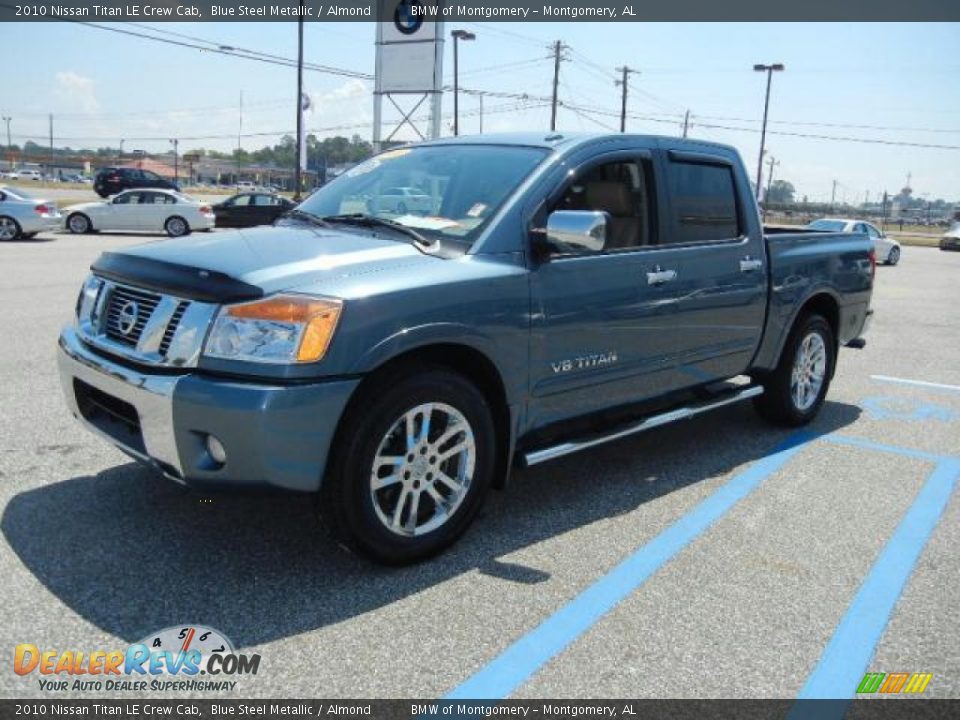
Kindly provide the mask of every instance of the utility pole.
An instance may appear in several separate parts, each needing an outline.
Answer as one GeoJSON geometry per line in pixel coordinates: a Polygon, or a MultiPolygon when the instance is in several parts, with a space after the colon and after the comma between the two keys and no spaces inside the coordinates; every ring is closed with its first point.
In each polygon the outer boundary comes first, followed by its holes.
{"type": "Polygon", "coordinates": [[[552,91],[551,118],[550,131],[556,131],[556,121],[558,102],[558,92],[559,72],[561,60],[563,60],[562,53],[567,47],[562,41],[558,40],[553,44],[554,58],[554,71],[552,91]]]}
{"type": "Polygon", "coordinates": [[[755,72],[767,72],[767,79],[761,138],[760,150],[758,160],[756,183],[756,195],[759,200],[761,190],[762,176],[762,169],[766,131],[768,116],[772,75],[773,71],[782,71],[786,68],[783,64],[777,63],[768,65],[760,64],[755,64],[753,68],[755,72]]]}
{"type": "Polygon", "coordinates": [[[242,149],[241,140],[242,136],[243,114],[243,92],[241,89],[240,93],[239,104],[239,116],[238,133],[237,140],[238,140],[237,147],[238,152],[242,149]]]}
{"type": "Polygon", "coordinates": [[[690,114],[689,108],[685,113],[683,127],[683,138],[687,138],[688,134],[688,130],[690,114]]]}
{"type": "Polygon", "coordinates": [[[178,144],[179,140],[175,138],[176,139],[170,139],[170,143],[173,145],[174,151],[174,183],[178,184],[179,179],[178,174],[178,144]]]}
{"type": "Polygon", "coordinates": [[[304,146],[303,109],[303,45],[304,23],[304,0],[300,0],[300,14],[298,20],[298,53],[297,76],[297,92],[296,96],[297,108],[297,148],[295,156],[295,170],[294,177],[295,183],[294,200],[298,202],[301,200],[302,179],[301,171],[301,153],[304,146]]]}
{"type": "Polygon", "coordinates": [[[830,211],[832,214],[834,207],[835,197],[836,195],[837,181],[833,180],[832,184],[832,188],[830,206],[830,211]]]}
{"type": "Polygon", "coordinates": [[[54,160],[54,152],[53,129],[53,115],[52,112],[49,116],[49,159],[48,174],[52,175],[54,160]]]}
{"type": "Polygon", "coordinates": [[[621,106],[620,132],[625,133],[626,123],[627,99],[628,91],[628,78],[629,74],[639,74],[639,71],[634,70],[625,65],[625,66],[615,69],[622,73],[622,80],[615,81],[615,85],[619,85],[622,87],[621,106]]]}
{"type": "Polygon", "coordinates": [[[13,170],[13,154],[11,136],[10,125],[12,118],[9,116],[3,116],[2,118],[6,125],[7,142],[8,160],[9,169],[13,170]]]}
{"type": "Polygon", "coordinates": [[[765,217],[769,203],[769,193],[771,188],[774,169],[775,166],[780,164],[771,154],[767,160],[769,168],[766,191],[762,205],[762,217],[765,217]]]}
{"type": "Polygon", "coordinates": [[[454,82],[454,136],[459,136],[459,107],[458,98],[459,94],[458,63],[458,45],[459,41],[470,41],[475,40],[476,34],[460,29],[451,31],[451,37],[453,38],[454,82]]]}

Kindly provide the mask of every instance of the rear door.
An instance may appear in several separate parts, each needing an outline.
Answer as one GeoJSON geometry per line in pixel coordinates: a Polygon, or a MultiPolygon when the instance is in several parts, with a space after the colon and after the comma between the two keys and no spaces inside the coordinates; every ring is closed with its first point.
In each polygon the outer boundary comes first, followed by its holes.
{"type": "Polygon", "coordinates": [[[139,230],[155,232],[161,231],[167,218],[173,214],[171,205],[175,203],[174,198],[167,194],[158,192],[145,191],[140,193],[139,213],[137,219],[139,230]]]}
{"type": "Polygon", "coordinates": [[[668,385],[679,388],[720,380],[742,373],[748,367],[760,341],[765,317],[768,270],[763,235],[755,213],[750,212],[753,203],[748,182],[739,170],[739,160],[722,152],[695,152],[668,148],[660,156],[660,172],[666,192],[667,207],[658,247],[649,254],[649,261],[665,271],[674,272],[670,301],[659,309],[670,316],[671,357],[663,359],[672,372],[668,385]]]}

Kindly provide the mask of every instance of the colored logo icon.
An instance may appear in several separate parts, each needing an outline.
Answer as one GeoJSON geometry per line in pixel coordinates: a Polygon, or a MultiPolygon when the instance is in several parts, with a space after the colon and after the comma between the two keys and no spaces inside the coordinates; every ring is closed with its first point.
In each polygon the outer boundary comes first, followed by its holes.
{"type": "Polygon", "coordinates": [[[423,24],[423,19],[422,6],[420,0],[400,0],[396,6],[393,17],[395,26],[398,31],[406,35],[411,35],[417,32],[423,24]]]}

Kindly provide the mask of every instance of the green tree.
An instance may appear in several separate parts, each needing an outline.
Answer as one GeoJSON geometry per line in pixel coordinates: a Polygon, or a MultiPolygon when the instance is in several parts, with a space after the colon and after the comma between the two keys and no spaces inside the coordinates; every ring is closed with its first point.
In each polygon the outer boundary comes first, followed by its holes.
{"type": "Polygon", "coordinates": [[[780,180],[776,180],[771,184],[766,198],[766,202],[771,203],[793,203],[796,190],[790,181],[780,180]]]}

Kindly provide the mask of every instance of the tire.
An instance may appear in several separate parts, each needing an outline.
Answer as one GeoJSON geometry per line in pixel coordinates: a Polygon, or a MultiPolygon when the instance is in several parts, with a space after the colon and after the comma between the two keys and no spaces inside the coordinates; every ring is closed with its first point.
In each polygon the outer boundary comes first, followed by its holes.
{"type": "Polygon", "coordinates": [[[463,376],[439,366],[370,384],[351,404],[337,432],[329,468],[317,497],[320,522],[339,544],[382,564],[393,565],[408,564],[429,558],[455,542],[466,530],[480,509],[491,484],[497,458],[496,437],[490,408],[481,392],[463,376]],[[427,411],[430,417],[425,444],[421,433],[427,411]],[[409,440],[408,417],[412,418],[413,441],[409,440]],[[438,457],[457,448],[461,450],[446,459],[438,457]]]}
{"type": "Polygon", "coordinates": [[[802,426],[812,421],[819,411],[827,394],[835,365],[836,346],[833,331],[826,319],[817,314],[808,314],[798,319],[785,345],[777,368],[761,380],[765,392],[754,400],[755,407],[762,417],[773,424],[791,427],[802,426]],[[806,377],[808,382],[797,387],[793,384],[795,371],[801,378],[806,377]]]}
{"type": "Polygon", "coordinates": [[[13,218],[8,216],[0,216],[0,241],[10,241],[17,240],[21,234],[21,227],[17,221],[13,218]]]}
{"type": "Polygon", "coordinates": [[[172,216],[167,219],[164,225],[164,229],[168,236],[172,238],[184,236],[190,234],[190,229],[189,225],[185,219],[179,216],[172,216]]]}
{"type": "Polygon", "coordinates": [[[895,246],[890,250],[887,259],[887,264],[893,266],[898,264],[900,257],[900,248],[895,246]]]}
{"type": "Polygon", "coordinates": [[[92,224],[89,218],[82,213],[72,213],[67,219],[66,225],[68,230],[74,234],[84,234],[92,231],[92,224]]]}
{"type": "Polygon", "coordinates": [[[22,240],[23,239],[31,239],[35,238],[38,233],[39,232],[32,232],[28,233],[21,233],[22,240]]]}

